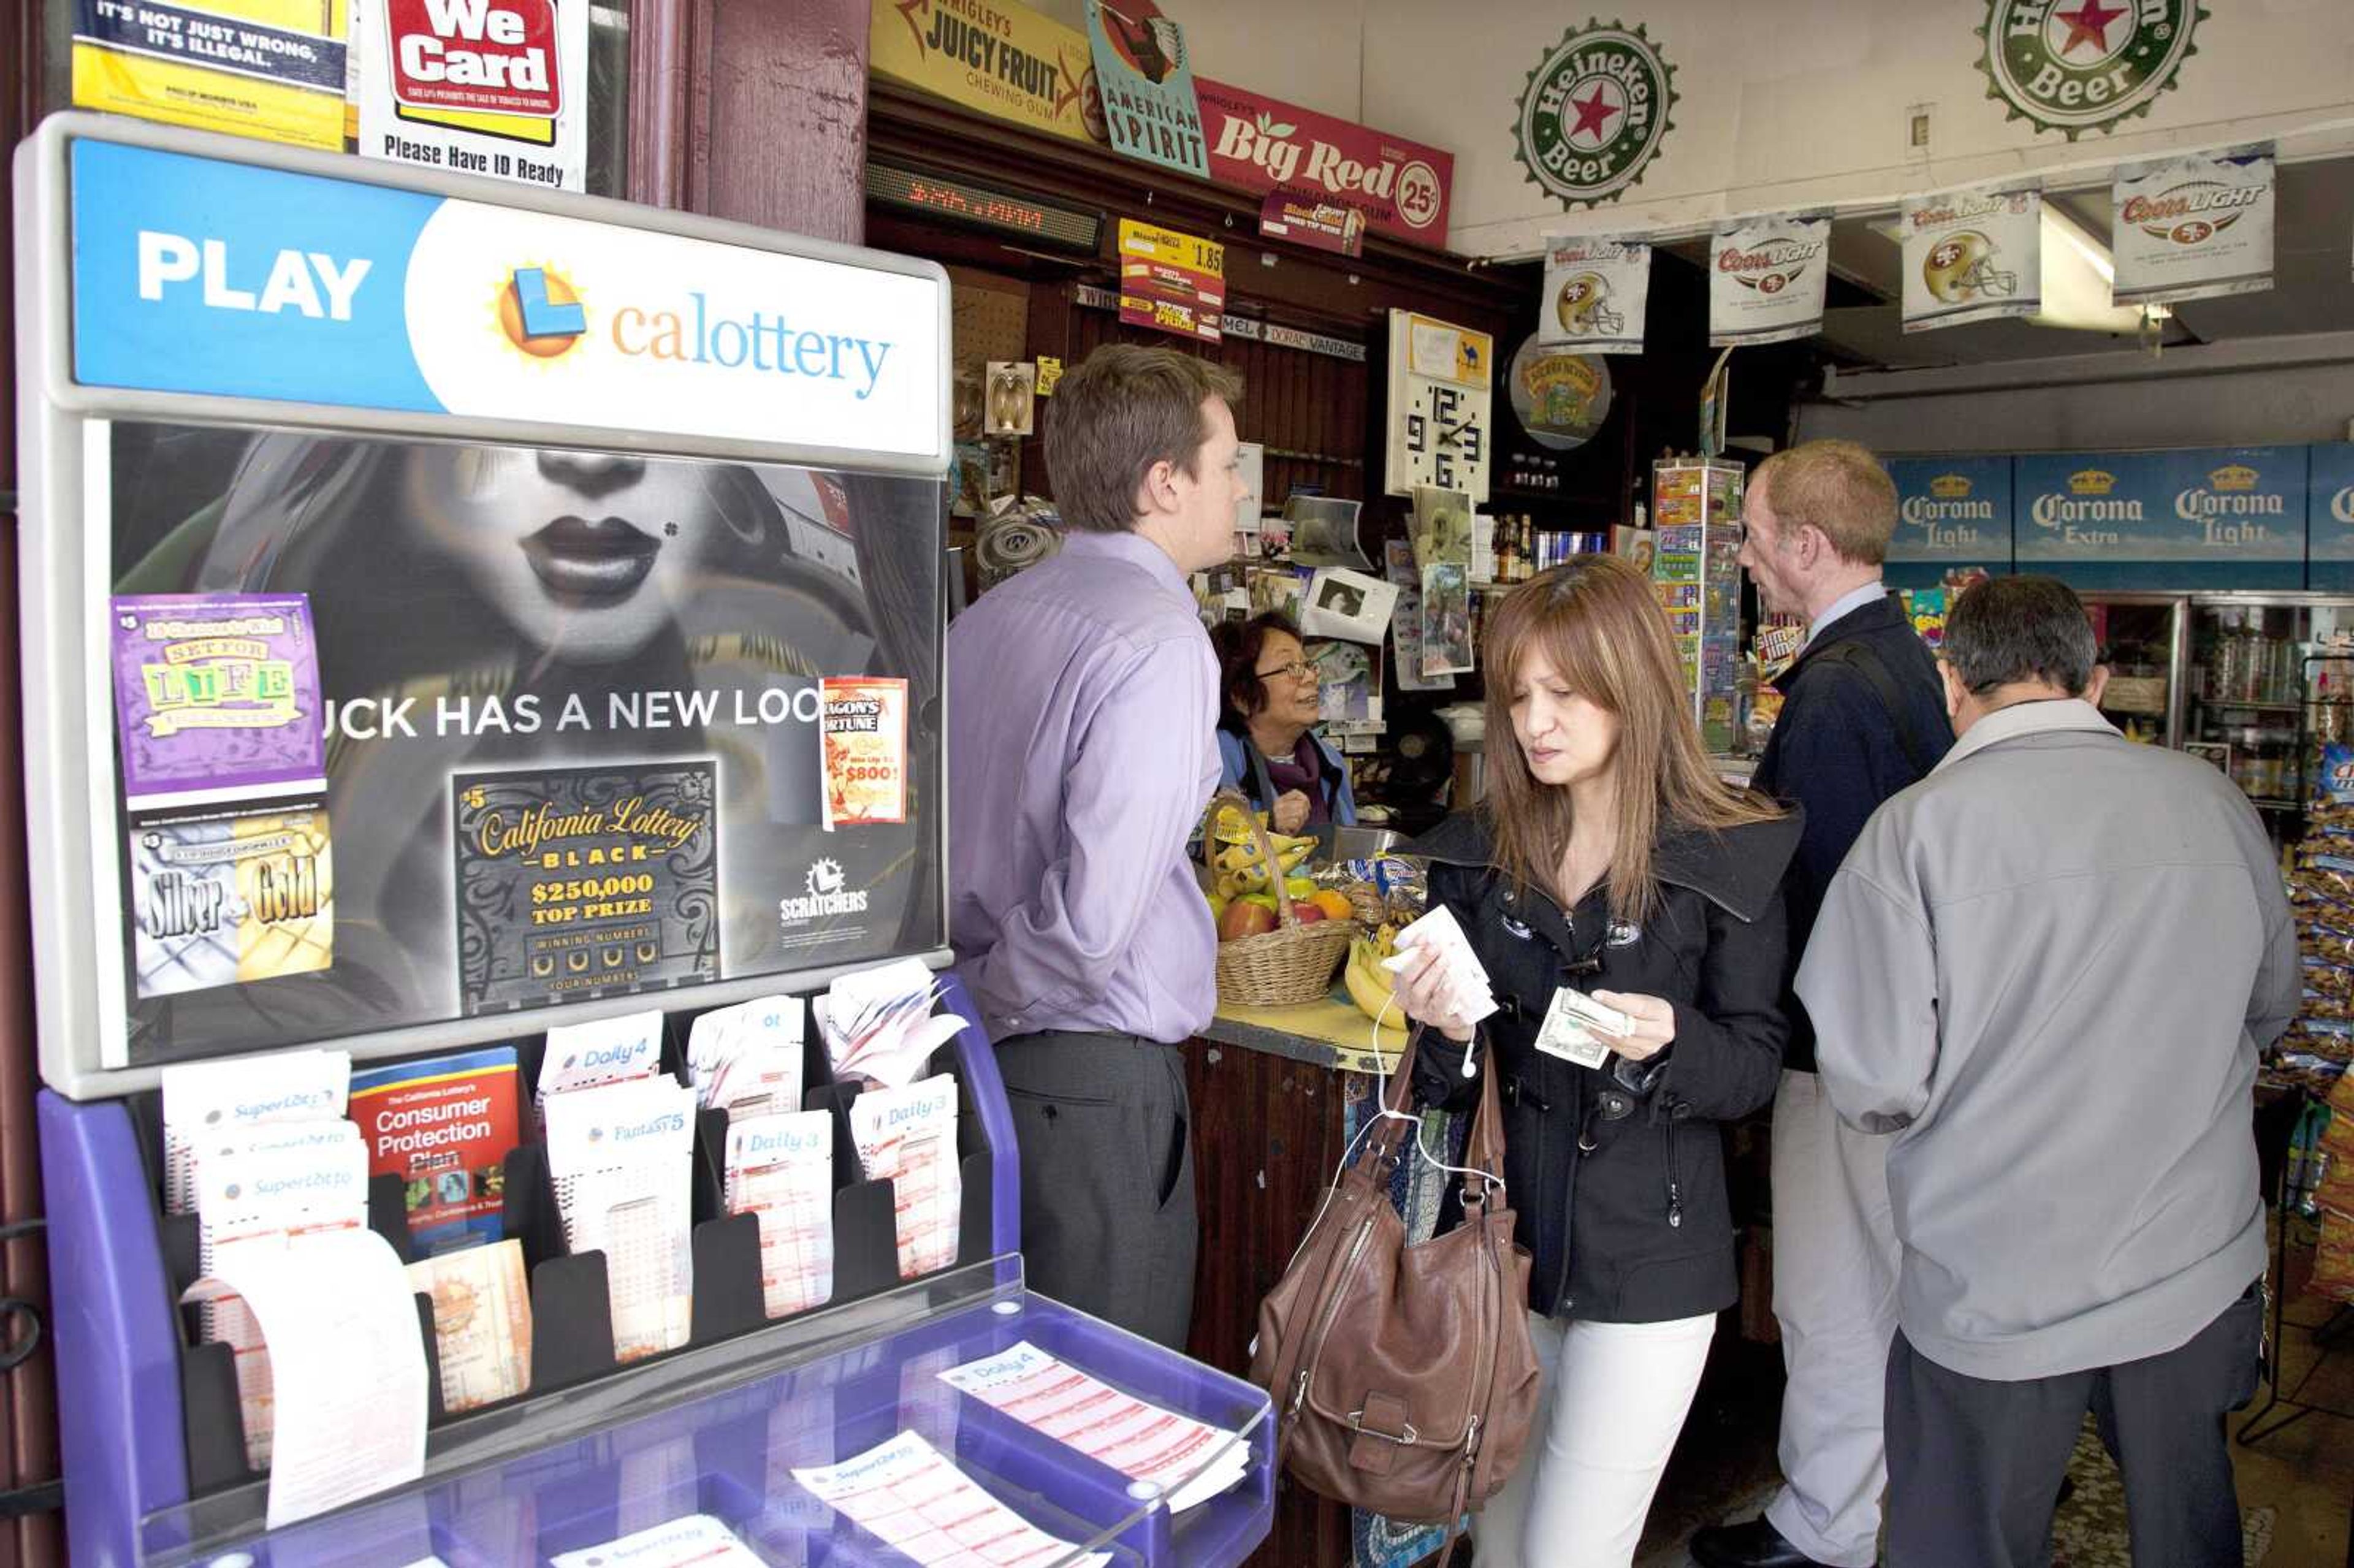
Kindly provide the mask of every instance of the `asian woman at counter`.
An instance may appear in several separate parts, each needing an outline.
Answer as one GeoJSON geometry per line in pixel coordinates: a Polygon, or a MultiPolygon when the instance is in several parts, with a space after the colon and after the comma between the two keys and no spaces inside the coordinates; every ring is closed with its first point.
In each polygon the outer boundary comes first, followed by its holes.
{"type": "Polygon", "coordinates": [[[1324,825],[1354,826],[1358,815],[1345,761],[1337,749],[1312,730],[1320,716],[1318,674],[1306,653],[1297,626],[1281,613],[1267,612],[1242,622],[1221,622],[1211,634],[1220,663],[1221,712],[1218,735],[1224,787],[1241,789],[1258,809],[1268,810],[1274,831],[1292,834],[1324,825]]]}

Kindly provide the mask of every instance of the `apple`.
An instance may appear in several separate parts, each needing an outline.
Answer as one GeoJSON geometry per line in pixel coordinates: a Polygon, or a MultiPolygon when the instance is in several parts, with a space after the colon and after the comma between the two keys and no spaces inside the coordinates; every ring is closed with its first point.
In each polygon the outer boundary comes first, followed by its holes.
{"type": "Polygon", "coordinates": [[[1230,905],[1219,921],[1218,935],[1221,941],[1232,941],[1274,930],[1278,923],[1275,912],[1254,902],[1243,901],[1230,905]]]}
{"type": "Polygon", "coordinates": [[[1302,926],[1320,922],[1327,918],[1326,913],[1313,903],[1302,902],[1293,906],[1293,912],[1296,921],[1302,926]]]}

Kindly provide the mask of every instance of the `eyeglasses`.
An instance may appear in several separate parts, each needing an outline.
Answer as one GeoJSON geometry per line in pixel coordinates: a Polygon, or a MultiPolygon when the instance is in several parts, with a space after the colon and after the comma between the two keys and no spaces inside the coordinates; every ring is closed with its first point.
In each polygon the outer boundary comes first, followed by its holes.
{"type": "Polygon", "coordinates": [[[1254,672],[1262,680],[1281,676],[1295,680],[1314,679],[1317,673],[1314,666],[1303,661],[1295,661],[1287,664],[1269,669],[1254,672]]]}

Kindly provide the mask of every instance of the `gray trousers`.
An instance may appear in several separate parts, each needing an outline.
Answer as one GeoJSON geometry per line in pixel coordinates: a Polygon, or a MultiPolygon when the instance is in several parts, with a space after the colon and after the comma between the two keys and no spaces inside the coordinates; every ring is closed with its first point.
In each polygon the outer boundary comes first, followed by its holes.
{"type": "Polygon", "coordinates": [[[1894,1233],[1886,1167],[1892,1139],[1860,1133],[1839,1121],[1816,1074],[1785,1071],[1774,1105],[1771,1151],[1774,1233],[1773,1308],[1780,1327],[1787,1381],[1780,1420],[1778,1455],[1786,1483],[1766,1510],[1766,1520],[1810,1559],[1837,1568],[1857,1568],[1875,1563],[1886,1470],[1882,1428],[1884,1378],[1894,1319],[1901,1248],[1894,1233]]]}
{"type": "Polygon", "coordinates": [[[1022,1186],[1022,1237],[1026,1283],[1034,1290],[1176,1351],[1183,1351],[1190,1325],[1198,1243],[1194,1168],[1182,1049],[1123,1034],[1048,1032],[1002,1039],[995,1047],[1018,1140],[1022,1186]]]}
{"type": "Polygon", "coordinates": [[[2263,1324],[2262,1292],[2253,1287],[2189,1341],[2172,1351],[2111,1367],[2017,1382],[1988,1381],[1958,1373],[1929,1361],[1897,1335],[1886,1375],[1889,1462],[1889,1563],[1898,1568],[2039,1568],[2048,1561],[2056,1496],[2088,1407],[2122,1474],[2134,1568],[2237,1568],[2243,1562],[2243,1533],[2224,1416],[2244,1404],[2256,1389],[2263,1324]]]}

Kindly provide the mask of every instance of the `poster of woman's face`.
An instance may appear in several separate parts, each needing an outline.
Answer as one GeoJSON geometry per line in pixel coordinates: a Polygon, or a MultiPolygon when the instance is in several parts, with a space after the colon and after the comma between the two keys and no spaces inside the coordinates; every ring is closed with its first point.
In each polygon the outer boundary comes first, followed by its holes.
{"type": "MultiPolygon", "coordinates": [[[[305,596],[314,643],[326,759],[323,812],[333,857],[332,955],[324,965],[154,997],[131,986],[134,1060],[280,1044],[857,961],[939,945],[939,484],[931,481],[594,451],[122,423],[111,428],[109,531],[113,595],[305,596]],[[908,820],[898,825],[828,830],[822,682],[828,677],[907,681],[908,820]],[[666,834],[697,846],[670,883],[631,846],[666,834]]],[[[117,832],[158,842],[175,832],[122,807],[117,832]]]]}

